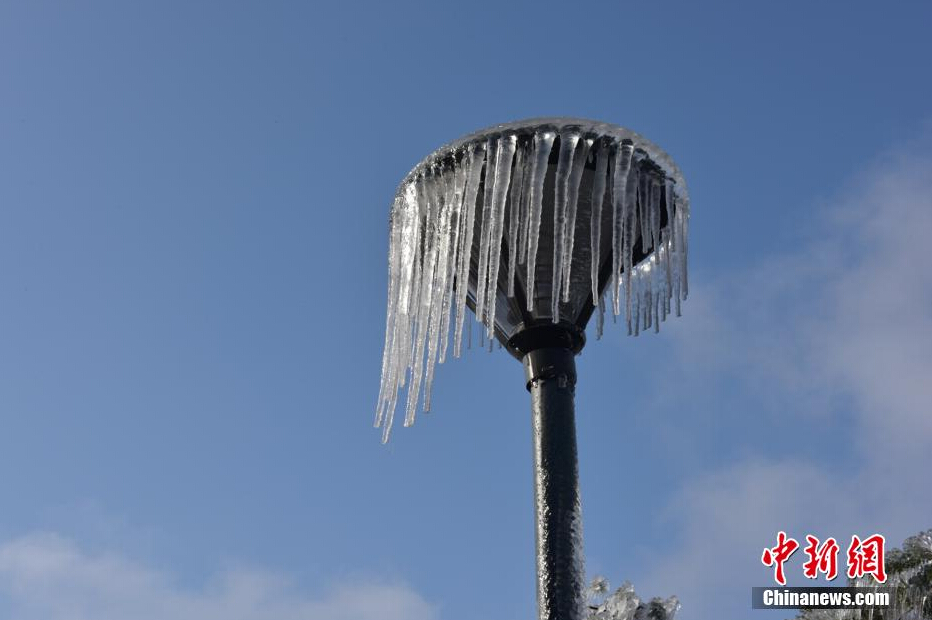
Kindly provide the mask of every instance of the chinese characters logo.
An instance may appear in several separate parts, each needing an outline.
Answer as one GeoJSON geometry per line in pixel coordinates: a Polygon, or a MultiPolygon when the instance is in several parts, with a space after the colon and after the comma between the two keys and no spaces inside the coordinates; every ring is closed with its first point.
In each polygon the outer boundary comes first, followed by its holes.
{"type": "MultiPolygon", "coordinates": [[[[878,583],[884,583],[887,577],[884,568],[884,537],[878,533],[863,539],[854,534],[847,549],[847,577],[857,578],[872,574],[878,583]]],[[[803,551],[808,559],[803,565],[803,574],[810,579],[816,579],[821,572],[830,581],[835,579],[838,573],[838,555],[840,548],[835,538],[828,538],[824,542],[812,535],[807,535],[805,539],[807,544],[803,551]]],[[[780,530],[777,536],[777,546],[764,549],[761,558],[763,565],[774,569],[774,580],[781,585],[786,585],[784,565],[800,547],[799,542],[780,530]]]]}

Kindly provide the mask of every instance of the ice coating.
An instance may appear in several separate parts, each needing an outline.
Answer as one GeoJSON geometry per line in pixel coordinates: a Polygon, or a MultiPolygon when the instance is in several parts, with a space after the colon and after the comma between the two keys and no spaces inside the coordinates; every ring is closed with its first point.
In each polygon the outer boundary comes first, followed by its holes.
{"type": "Polygon", "coordinates": [[[620,315],[623,295],[625,319],[630,335],[658,326],[671,313],[678,315],[688,291],[686,266],[689,200],[680,170],[663,151],[636,133],[613,125],[571,118],[549,118],[499,125],[465,137],[438,149],[415,167],[402,182],[393,201],[390,219],[388,285],[385,343],[375,424],[383,429],[383,441],[388,440],[400,391],[406,387],[405,426],[413,423],[419,402],[428,410],[436,363],[444,363],[452,329],[454,358],[461,355],[467,307],[472,308],[491,349],[493,336],[510,350],[509,339],[526,326],[541,323],[574,323],[582,327],[595,312],[597,337],[602,334],[605,295],[611,295],[610,312],[620,315]]]}

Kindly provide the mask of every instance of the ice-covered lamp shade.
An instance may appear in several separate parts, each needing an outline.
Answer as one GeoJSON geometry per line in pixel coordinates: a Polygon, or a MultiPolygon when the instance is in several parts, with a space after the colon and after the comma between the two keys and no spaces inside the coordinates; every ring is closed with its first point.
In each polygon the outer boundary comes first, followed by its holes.
{"type": "Polygon", "coordinates": [[[391,209],[387,322],[381,386],[376,419],[387,439],[400,389],[408,385],[405,425],[412,424],[422,387],[424,410],[430,408],[430,388],[436,363],[462,352],[468,307],[487,335],[520,359],[528,334],[545,332],[567,340],[559,344],[578,351],[585,341],[584,331],[594,311],[598,316],[596,333],[600,336],[605,305],[616,315],[622,315],[629,334],[659,327],[670,313],[678,314],[687,293],[686,255],[689,200],[684,180],[677,166],[663,150],[634,132],[614,125],[573,118],[546,118],[499,125],[469,135],[436,150],[419,163],[400,183],[391,209]]]}

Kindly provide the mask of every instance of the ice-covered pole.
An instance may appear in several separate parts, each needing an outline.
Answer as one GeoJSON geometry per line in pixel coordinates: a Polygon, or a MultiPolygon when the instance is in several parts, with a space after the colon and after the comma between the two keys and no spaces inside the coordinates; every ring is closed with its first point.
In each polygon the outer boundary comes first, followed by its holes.
{"type": "Polygon", "coordinates": [[[540,620],[582,620],[585,616],[584,581],[582,546],[582,530],[575,427],[574,391],[576,380],[574,353],[567,348],[541,348],[530,351],[523,359],[528,390],[531,396],[533,440],[536,537],[537,597],[540,620]]]}
{"type": "Polygon", "coordinates": [[[658,329],[662,321],[678,311],[688,292],[686,266],[689,200],[683,175],[666,153],[641,135],[618,126],[582,119],[548,117],[499,125],[471,134],[437,149],[408,173],[395,194],[390,222],[388,306],[381,385],[375,419],[387,442],[402,388],[406,389],[404,425],[413,424],[419,403],[428,411],[435,366],[445,361],[451,331],[453,358],[463,350],[465,321],[471,309],[491,347],[495,340],[524,365],[532,403],[539,618],[543,620],[578,620],[585,617],[582,533],[574,416],[575,356],[583,348],[588,320],[596,313],[596,336],[601,336],[605,308],[623,316],[629,334],[658,329]]]}

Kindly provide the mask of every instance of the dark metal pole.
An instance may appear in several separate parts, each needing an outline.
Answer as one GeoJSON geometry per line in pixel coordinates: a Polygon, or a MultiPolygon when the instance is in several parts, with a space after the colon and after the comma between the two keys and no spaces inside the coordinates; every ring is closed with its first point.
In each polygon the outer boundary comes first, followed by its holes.
{"type": "Polygon", "coordinates": [[[576,379],[574,352],[565,348],[541,348],[528,352],[523,359],[528,387],[532,400],[535,491],[537,566],[537,595],[540,620],[582,620],[584,607],[584,583],[582,551],[582,535],[574,409],[574,391],[576,379]]]}

